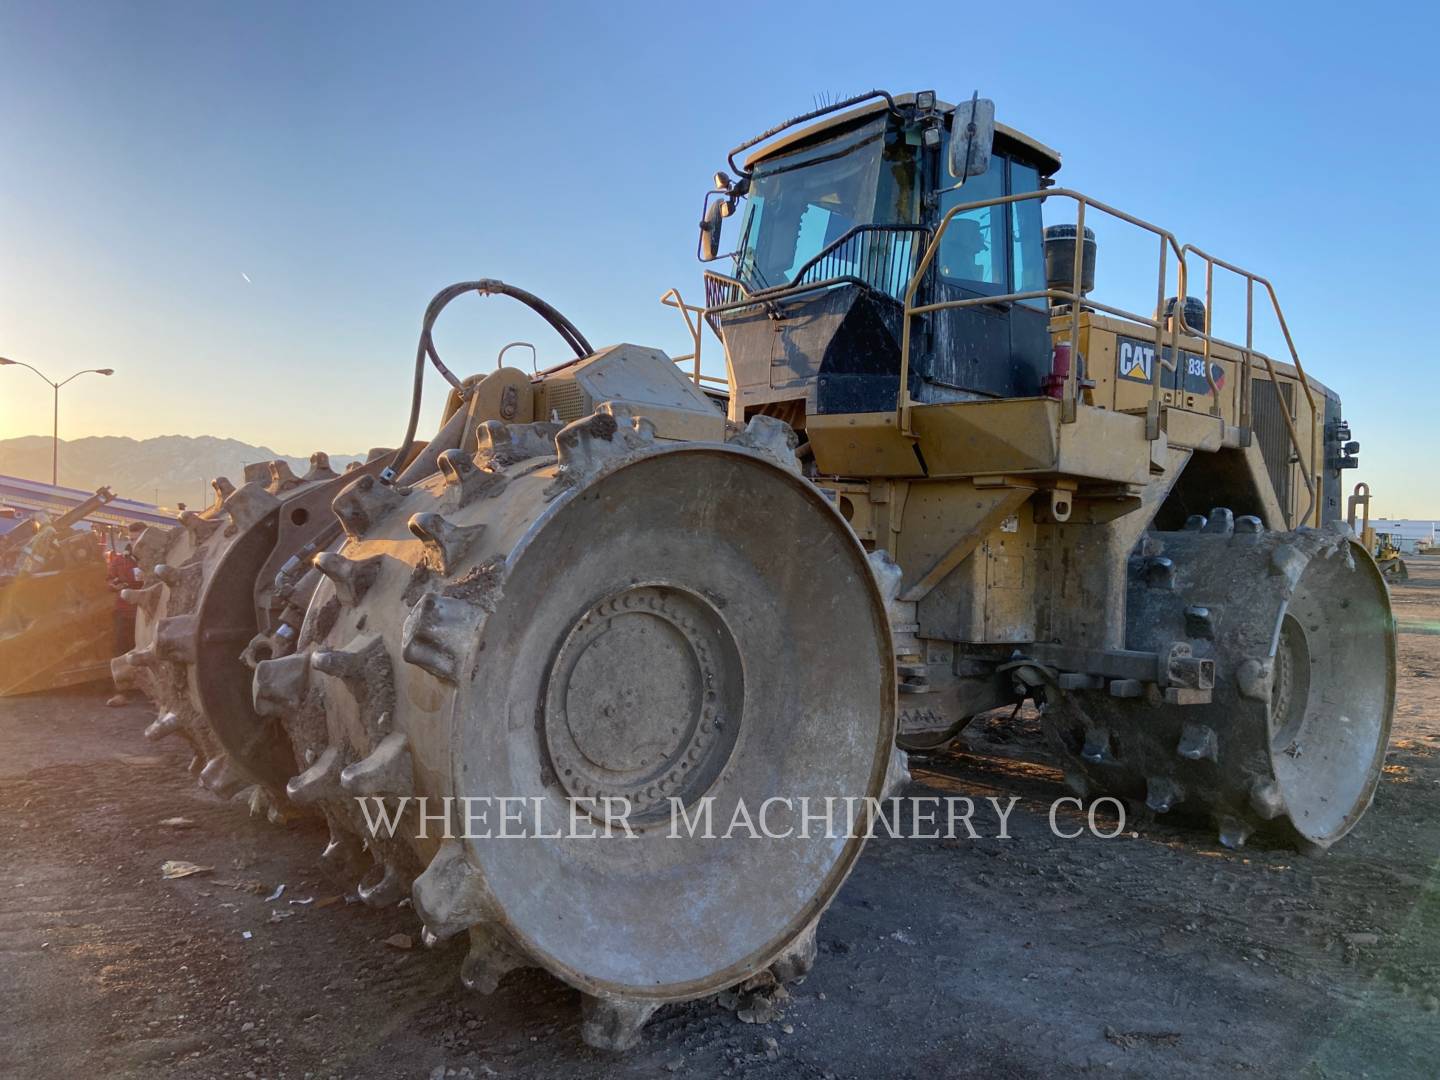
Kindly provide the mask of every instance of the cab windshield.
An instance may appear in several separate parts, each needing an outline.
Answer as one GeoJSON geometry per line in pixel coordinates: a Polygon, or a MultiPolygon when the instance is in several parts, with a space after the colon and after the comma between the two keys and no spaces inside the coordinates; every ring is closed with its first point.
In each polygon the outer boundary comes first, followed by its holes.
{"type": "MultiPolygon", "coordinates": [[[[793,284],[852,278],[900,300],[929,237],[919,226],[933,228],[938,217],[957,205],[1040,189],[1038,170],[1001,153],[992,154],[989,171],[956,188],[948,178],[935,210],[925,214],[918,140],[882,115],[839,135],[758,164],[752,176],[734,274],[750,293],[793,284]],[[875,226],[842,243],[836,243],[859,226],[875,226]]],[[[970,210],[957,216],[944,233],[933,269],[932,287],[967,295],[995,295],[1044,289],[1043,243],[1040,202],[1034,200],[970,210]]],[[[1044,309],[1045,299],[1024,302],[1044,309]]]]}
{"type": "Polygon", "coordinates": [[[807,262],[855,226],[872,223],[885,136],[885,121],[882,117],[840,137],[758,165],[751,180],[735,274],[751,292],[791,283],[807,262]]]}

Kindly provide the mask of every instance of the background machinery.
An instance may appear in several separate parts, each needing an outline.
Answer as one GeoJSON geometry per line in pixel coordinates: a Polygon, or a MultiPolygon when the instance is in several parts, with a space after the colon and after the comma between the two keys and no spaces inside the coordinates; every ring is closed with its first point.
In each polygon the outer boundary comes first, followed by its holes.
{"type": "Polygon", "coordinates": [[[99,488],[93,496],[51,521],[25,521],[0,538],[0,696],[64,687],[103,678],[114,649],[113,594],[108,586],[105,556],[95,534],[75,526],[114,497],[108,488],[99,488]]]}
{"type": "Polygon", "coordinates": [[[627,344],[597,350],[550,304],[497,280],[462,282],[439,293],[423,317],[407,434],[354,476],[260,474],[153,545],[154,593],[136,598],[155,629],[117,673],[147,672],[164,707],[155,734],[183,733],[223,792],[232,773],[268,792],[271,807],[323,815],[330,833],[323,857],[374,906],[412,899],[428,942],[465,938],[464,984],[488,993],[511,968],[541,966],[583,992],[585,1041],[621,1049],[659,1004],[798,977],[815,959],[815,925],[861,850],[859,834],[726,842],[671,831],[674,806],[724,822],[770,797],[875,799],[905,782],[903,746],[940,746],[983,711],[1034,699],[1074,786],[1211,821],[1231,846],[1258,832],[1312,851],[1336,842],[1369,806],[1390,726],[1395,647],[1386,589],[1373,560],[1339,519],[1339,476],[1356,458],[1336,397],[1289,364],[1211,333],[1214,272],[1233,273],[1280,311],[1267,282],[1088,196],[1051,186],[1059,155],[994,121],[990,103],[874,93],[799,117],[736,149],[705,206],[700,255],[719,259],[723,220],[741,214],[731,274],[706,273],[706,305],[682,308],[695,338],[693,379],[659,351],[627,344]],[[462,382],[440,362],[430,332],[444,305],[467,292],[516,298],[552,325],[574,357],[537,375],[507,367],[462,382]],[[1092,298],[1097,254],[1085,215],[1105,214],[1151,234],[1161,251],[1153,318],[1092,298]],[[423,448],[414,439],[427,360],[453,387],[442,428],[423,448]],[[725,344],[726,387],[701,386],[701,318],[725,344]],[[1170,258],[1185,297],[1187,260],[1205,265],[1206,301],[1166,302],[1170,258]],[[1044,229],[1041,199],[1072,203],[1077,221],[1044,229]],[[613,802],[630,808],[625,830],[613,829],[613,802]],[[508,824],[527,840],[493,839],[508,824]],[[376,806],[397,825],[374,828],[376,806]]]}
{"type": "Polygon", "coordinates": [[[1363,482],[1356,485],[1347,503],[1347,522],[1365,549],[1370,552],[1386,581],[1409,581],[1408,569],[1402,557],[1403,553],[1396,534],[1386,531],[1376,531],[1370,524],[1370,496],[1369,485],[1363,482]]]}

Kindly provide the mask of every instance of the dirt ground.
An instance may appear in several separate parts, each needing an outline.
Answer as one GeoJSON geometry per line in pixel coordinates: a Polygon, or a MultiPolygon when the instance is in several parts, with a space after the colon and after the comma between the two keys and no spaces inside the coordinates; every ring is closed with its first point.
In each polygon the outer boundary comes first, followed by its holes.
{"type": "Polygon", "coordinates": [[[143,742],[148,707],[106,710],[99,690],[0,701],[0,1077],[300,1077],[987,1076],[1433,1076],[1440,1072],[1440,708],[1430,679],[1440,678],[1440,557],[1411,560],[1412,578],[1393,597],[1401,629],[1398,706],[1385,777],[1370,813],[1351,836],[1320,859],[1255,848],[1230,853],[1205,835],[1162,822],[1135,822],[1121,839],[1055,839],[1047,809],[1064,792],[1053,769],[1006,755],[1035,756],[1031,732],[978,728],[974,749],[915,764],[916,793],[1020,796],[1006,840],[876,840],[820,926],[820,962],[771,1023],[745,1023],[712,1000],[667,1008],[655,1016],[638,1048],[624,1055],[591,1051],[578,1041],[578,995],[539,972],[514,972],[489,999],[464,992],[457,979],[463,945],[401,949],[386,940],[420,930],[409,906],[379,913],[349,902],[314,869],[325,835],[307,823],[278,828],[202,791],[187,777],[182,750],[143,742]],[[170,858],[214,867],[208,874],[163,881],[159,867],[170,858]]]}

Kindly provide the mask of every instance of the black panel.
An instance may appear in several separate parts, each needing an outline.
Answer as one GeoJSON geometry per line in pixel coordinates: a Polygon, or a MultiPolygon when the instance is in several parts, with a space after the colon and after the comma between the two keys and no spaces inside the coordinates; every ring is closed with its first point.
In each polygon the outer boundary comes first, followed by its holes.
{"type": "Polygon", "coordinates": [[[1346,501],[1343,489],[1343,472],[1337,467],[1339,455],[1330,453],[1332,440],[1331,435],[1341,423],[1341,402],[1333,392],[1325,389],[1324,421],[1326,436],[1326,451],[1321,484],[1322,506],[1321,525],[1343,519],[1346,501]]]}
{"type": "MultiPolygon", "coordinates": [[[[767,375],[753,370],[753,365],[767,364],[769,385],[774,388],[794,387],[798,398],[815,379],[819,413],[882,411],[895,408],[900,361],[899,334],[901,304],[884,294],[856,286],[843,286],[777,305],[773,316],[760,307],[719,315],[722,334],[732,357],[745,368],[741,383],[765,382],[767,375]]],[[[912,395],[919,384],[917,372],[912,380],[912,395]]]]}

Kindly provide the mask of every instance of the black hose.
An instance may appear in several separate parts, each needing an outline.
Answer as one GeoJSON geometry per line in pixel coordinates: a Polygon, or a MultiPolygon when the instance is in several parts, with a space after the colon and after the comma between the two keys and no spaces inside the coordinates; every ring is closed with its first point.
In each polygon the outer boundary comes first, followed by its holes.
{"type": "Polygon", "coordinates": [[[442,362],[434,345],[432,335],[433,327],[440,313],[451,301],[468,292],[476,292],[482,295],[506,295],[528,306],[543,318],[575,352],[577,359],[582,359],[592,354],[594,350],[572,322],[552,306],[533,294],[495,279],[482,279],[450,285],[437,293],[426,308],[416,355],[410,412],[406,432],[389,464],[378,476],[382,483],[393,484],[409,451],[417,429],[422,398],[425,362],[427,358],[440,374],[464,397],[467,393],[462,383],[442,362]]]}

